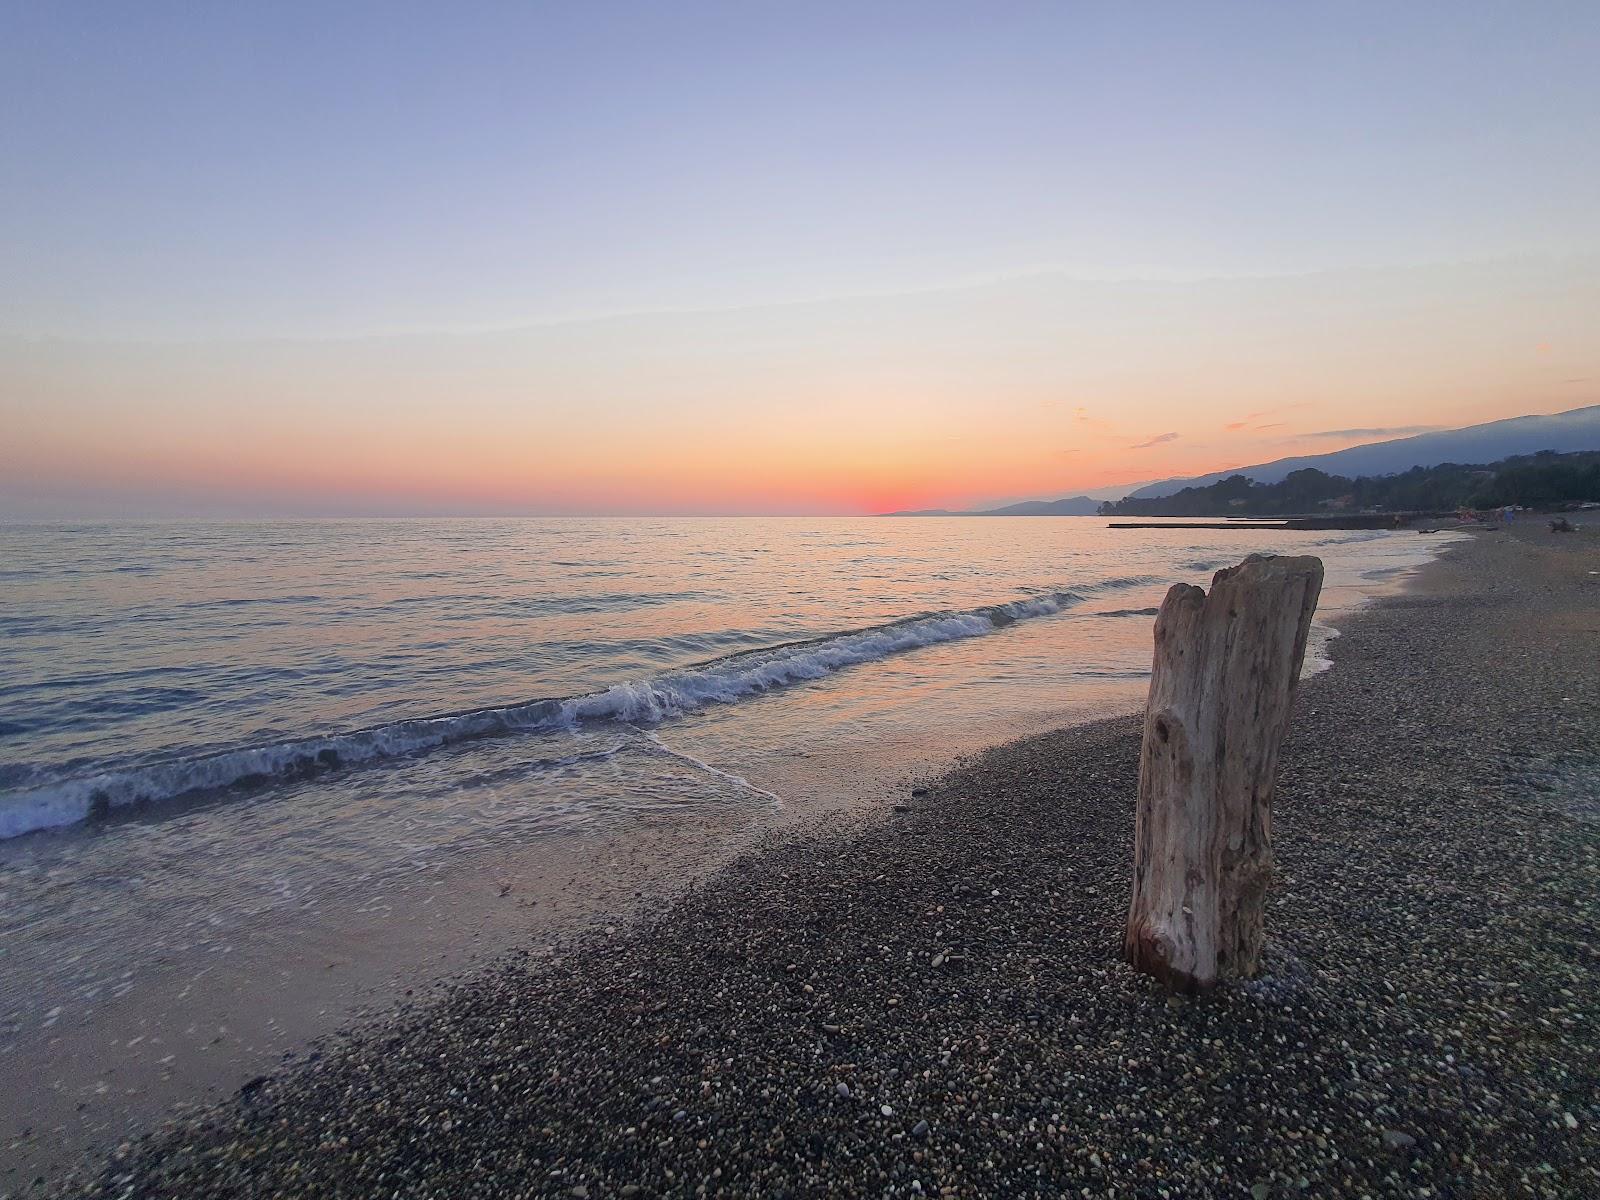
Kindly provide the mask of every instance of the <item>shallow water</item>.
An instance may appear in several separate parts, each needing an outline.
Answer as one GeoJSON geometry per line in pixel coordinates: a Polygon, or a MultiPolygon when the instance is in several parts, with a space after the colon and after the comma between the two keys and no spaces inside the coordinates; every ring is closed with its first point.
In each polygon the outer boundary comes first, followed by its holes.
{"type": "MultiPolygon", "coordinates": [[[[988,637],[1022,621],[1051,617],[1063,651],[1048,668],[1058,683],[1143,670],[1118,617],[1137,624],[1173,579],[1204,580],[1213,568],[1238,558],[1242,540],[1318,551],[1328,558],[1333,608],[1366,581],[1411,564],[1426,547],[1418,536],[1112,532],[1094,520],[359,521],[0,528],[6,601],[0,611],[0,837],[76,821],[107,810],[196,791],[298,778],[499,734],[538,735],[520,751],[533,770],[617,745],[615,728],[589,737],[596,725],[660,720],[807,682],[950,640],[985,639],[957,658],[984,670],[1015,668],[1033,639],[988,637]]],[[[902,673],[860,670],[824,689],[804,688],[769,718],[805,725],[838,694],[913,685],[902,673]]],[[[549,810],[571,807],[552,785],[549,810]]]]}

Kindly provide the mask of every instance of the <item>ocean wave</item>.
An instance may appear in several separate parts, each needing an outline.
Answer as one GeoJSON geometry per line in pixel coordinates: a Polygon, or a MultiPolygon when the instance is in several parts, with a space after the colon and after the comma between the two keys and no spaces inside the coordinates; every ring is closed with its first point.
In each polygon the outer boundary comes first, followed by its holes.
{"type": "Polygon", "coordinates": [[[387,758],[413,755],[469,740],[602,722],[649,725],[714,704],[725,704],[829,675],[838,670],[929,645],[988,634],[1022,620],[1055,614],[1084,599],[1078,592],[1058,591],[964,611],[923,614],[883,625],[746,651],[580,696],[532,700],[510,705],[397,721],[365,729],[247,747],[63,779],[0,796],[0,839],[75,823],[119,809],[189,794],[296,779],[387,758]]]}
{"type": "Polygon", "coordinates": [[[1164,579],[1160,576],[1148,575],[1113,577],[1096,583],[1084,590],[1095,594],[1163,583],[1164,579]]]}

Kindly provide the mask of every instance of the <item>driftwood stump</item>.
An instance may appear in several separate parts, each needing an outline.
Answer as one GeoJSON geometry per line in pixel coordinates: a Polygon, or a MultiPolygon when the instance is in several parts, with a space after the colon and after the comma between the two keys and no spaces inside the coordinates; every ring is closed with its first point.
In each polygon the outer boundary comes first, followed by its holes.
{"type": "Polygon", "coordinates": [[[1137,969],[1159,978],[1173,991],[1192,993],[1208,989],[1220,979],[1253,976],[1263,943],[1263,903],[1272,868],[1271,809],[1279,748],[1286,726],[1324,573],[1319,558],[1252,555],[1239,565],[1216,573],[1210,593],[1185,583],[1171,587],[1156,618],[1153,668],[1140,763],[1133,890],[1124,955],[1137,969]]]}

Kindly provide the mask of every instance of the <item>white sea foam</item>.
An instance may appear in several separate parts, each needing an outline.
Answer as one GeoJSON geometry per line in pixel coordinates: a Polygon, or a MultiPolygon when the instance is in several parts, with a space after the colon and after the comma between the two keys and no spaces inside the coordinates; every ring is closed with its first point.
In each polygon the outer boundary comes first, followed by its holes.
{"type": "Polygon", "coordinates": [[[1330,656],[1330,643],[1342,633],[1337,627],[1313,620],[1309,633],[1301,674],[1302,678],[1310,677],[1332,668],[1334,664],[1330,656]]]}
{"type": "MultiPolygon", "coordinates": [[[[114,810],[191,793],[305,776],[382,759],[425,752],[453,743],[520,732],[573,727],[600,720],[650,725],[713,704],[726,704],[921,647],[987,634],[1017,621],[1058,613],[1082,598],[1075,592],[1053,592],[962,612],[929,615],[813,640],[748,652],[583,695],[396,722],[353,732],[310,737],[62,779],[0,796],[0,839],[71,824],[114,810]]],[[[1096,590],[1137,581],[1111,581],[1096,590]]]]}
{"type": "Polygon", "coordinates": [[[668,756],[688,763],[709,774],[733,783],[740,788],[762,796],[781,806],[783,801],[777,794],[753,784],[743,776],[721,769],[693,755],[670,746],[653,730],[632,726],[635,730],[647,739],[655,749],[668,756]]]}

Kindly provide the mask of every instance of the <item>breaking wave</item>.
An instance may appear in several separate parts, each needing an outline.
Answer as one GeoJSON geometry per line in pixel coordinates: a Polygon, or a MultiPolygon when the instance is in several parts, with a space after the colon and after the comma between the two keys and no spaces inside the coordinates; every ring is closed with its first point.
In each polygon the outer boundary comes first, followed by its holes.
{"type": "MultiPolygon", "coordinates": [[[[365,729],[307,737],[128,767],[53,781],[0,796],[0,839],[75,823],[116,810],[193,793],[291,780],[382,759],[418,754],[459,742],[533,731],[569,729],[597,721],[649,725],[713,704],[727,704],[916,648],[984,635],[1022,620],[1058,613],[1083,599],[1078,592],[1057,591],[965,611],[927,614],[878,626],[740,653],[579,696],[533,700],[509,705],[397,721],[365,729]]],[[[1102,591],[1140,581],[1114,579],[1086,591],[1102,591]]]]}

